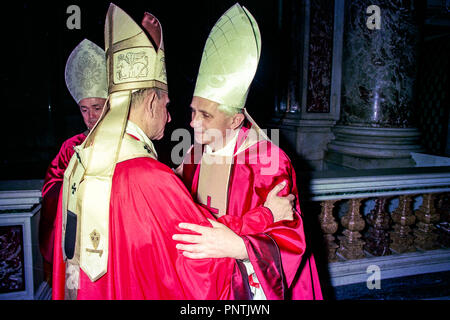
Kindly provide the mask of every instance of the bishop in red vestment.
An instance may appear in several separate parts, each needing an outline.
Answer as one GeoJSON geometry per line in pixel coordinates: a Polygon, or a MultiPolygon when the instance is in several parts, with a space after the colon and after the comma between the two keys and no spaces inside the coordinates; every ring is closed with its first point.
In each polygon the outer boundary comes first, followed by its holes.
{"type": "Polygon", "coordinates": [[[74,147],[83,143],[86,138],[88,133],[93,127],[101,115],[107,96],[106,69],[104,51],[99,47],[90,41],[85,39],[73,50],[67,61],[65,71],[65,77],[66,85],[70,93],[78,105],[85,124],[88,130],[82,133],[76,135],[66,140],[62,145],[58,153],[49,166],[45,175],[44,184],[42,190],[42,206],[39,227],[39,240],[40,250],[46,262],[51,264],[53,257],[54,235],[54,226],[57,208],[58,198],[63,181],[64,173],[74,152],[74,147]],[[94,73],[97,77],[88,76],[94,73]]]}
{"type": "MultiPolygon", "coordinates": [[[[189,221],[203,225],[209,225],[207,218],[211,217],[208,211],[196,205],[181,181],[168,167],[154,159],[141,157],[118,163],[115,169],[111,193],[109,230],[110,238],[109,247],[108,272],[98,280],[93,283],[81,269],[78,278],[73,281],[78,282],[78,299],[229,299],[233,296],[231,282],[236,260],[230,258],[194,260],[184,257],[175,247],[172,234],[179,233],[178,222],[189,221]]],[[[60,246],[56,246],[53,277],[53,299],[64,299],[65,267],[60,246]]],[[[56,244],[61,244],[61,228],[56,228],[56,244]]],[[[235,290],[238,297],[244,292],[239,282],[235,290]]],[[[58,210],[57,226],[62,224],[61,209],[58,210]]]]}
{"type": "MultiPolygon", "coordinates": [[[[204,49],[191,105],[192,115],[191,126],[194,130],[196,144],[203,145],[199,152],[195,147],[190,149],[179,171],[195,199],[210,209],[220,221],[230,224],[233,220],[237,225],[247,218],[248,212],[263,211],[264,200],[272,188],[283,181],[287,183],[284,194],[292,193],[299,200],[295,171],[289,158],[283,151],[273,144],[250,116],[245,107],[246,99],[257,68],[261,51],[261,37],[257,22],[247,9],[235,3],[216,23],[209,34],[204,49]]],[[[245,225],[264,229],[253,233],[250,229],[240,235],[247,250],[235,254],[249,259],[242,259],[248,273],[254,299],[322,299],[322,295],[315,261],[306,243],[301,210],[297,200],[295,219],[291,221],[280,221],[266,226],[262,220],[245,225]]],[[[191,241],[182,235],[176,235],[177,239],[192,243],[177,246],[191,257],[221,257],[213,252],[228,244],[212,245],[208,243],[216,243],[219,236],[209,232],[191,241]]],[[[232,238],[221,237],[225,242],[232,238]]],[[[197,229],[188,225],[188,230],[197,229]]]]}

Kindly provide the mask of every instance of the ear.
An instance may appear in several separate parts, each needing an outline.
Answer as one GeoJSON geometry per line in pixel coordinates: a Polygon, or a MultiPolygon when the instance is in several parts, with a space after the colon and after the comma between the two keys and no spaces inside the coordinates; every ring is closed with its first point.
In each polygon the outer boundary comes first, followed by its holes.
{"type": "Polygon", "coordinates": [[[234,130],[238,128],[241,125],[245,118],[245,115],[241,113],[236,113],[232,118],[231,126],[229,127],[234,130]]]}
{"type": "Polygon", "coordinates": [[[147,96],[145,100],[145,109],[153,118],[156,106],[155,105],[157,97],[155,92],[154,91],[147,95],[147,96]]]}

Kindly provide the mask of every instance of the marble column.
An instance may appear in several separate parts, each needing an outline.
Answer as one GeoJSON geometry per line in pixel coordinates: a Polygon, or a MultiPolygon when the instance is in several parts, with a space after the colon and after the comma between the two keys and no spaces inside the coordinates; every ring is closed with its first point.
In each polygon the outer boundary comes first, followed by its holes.
{"type": "Polygon", "coordinates": [[[344,0],[319,0],[289,1],[279,0],[279,20],[280,50],[278,60],[278,76],[276,80],[278,88],[275,104],[275,113],[269,127],[280,129],[283,141],[287,144],[288,149],[296,152],[300,159],[305,160],[309,167],[318,170],[323,169],[323,161],[327,144],[332,140],[333,136],[331,129],[339,118],[340,111],[341,71],[344,0]]]}
{"type": "Polygon", "coordinates": [[[416,0],[354,0],[346,1],[343,56],[341,118],[333,130],[335,138],[328,146],[326,157],[328,163],[355,169],[402,167],[415,166],[409,153],[423,151],[419,144],[419,133],[413,122],[414,87],[416,76],[416,64],[419,29],[416,0]]]}

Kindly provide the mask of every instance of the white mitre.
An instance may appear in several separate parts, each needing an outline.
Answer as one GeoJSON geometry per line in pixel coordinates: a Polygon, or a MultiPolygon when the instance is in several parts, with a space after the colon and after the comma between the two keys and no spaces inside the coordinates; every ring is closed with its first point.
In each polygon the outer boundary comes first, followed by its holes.
{"type": "Polygon", "coordinates": [[[212,29],[209,35],[204,48],[195,88],[194,95],[200,97],[219,103],[219,104],[241,109],[244,108],[250,85],[256,73],[261,51],[261,37],[257,22],[247,9],[236,3],[220,17],[212,29]]]}
{"type": "Polygon", "coordinates": [[[212,29],[205,44],[193,96],[201,97],[225,106],[242,109],[245,116],[259,136],[266,140],[270,140],[248,113],[245,106],[249,90],[257,69],[261,53],[261,37],[259,28],[255,19],[247,9],[236,3],[221,16],[212,29]]]}
{"type": "Polygon", "coordinates": [[[108,93],[105,52],[98,46],[94,43],[86,39],[84,39],[71,53],[67,61],[65,69],[65,80],[67,88],[77,104],[84,98],[102,98],[106,99],[108,97],[108,93]]]}

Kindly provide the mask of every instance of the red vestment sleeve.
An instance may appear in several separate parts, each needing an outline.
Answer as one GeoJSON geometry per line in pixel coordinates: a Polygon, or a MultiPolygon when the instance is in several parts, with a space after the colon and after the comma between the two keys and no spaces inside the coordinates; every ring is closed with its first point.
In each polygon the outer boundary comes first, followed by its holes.
{"type": "Polygon", "coordinates": [[[297,197],[296,206],[297,211],[293,221],[281,221],[264,226],[264,230],[257,233],[252,232],[247,234],[240,232],[246,246],[249,259],[268,299],[283,299],[295,296],[296,299],[318,299],[322,298],[317,272],[313,256],[305,255],[306,249],[306,244],[296,182],[296,176],[290,160],[282,150],[269,142],[264,141],[250,148],[248,153],[243,160],[235,159],[235,164],[233,169],[231,189],[229,201],[228,213],[238,217],[243,208],[257,208],[263,205],[269,192],[279,183],[286,181],[287,185],[278,195],[285,196],[291,193],[297,197]],[[298,277],[297,272],[303,276],[298,277]],[[310,264],[314,265],[310,269],[310,264]]]}
{"type": "Polygon", "coordinates": [[[263,232],[269,225],[273,224],[273,216],[270,210],[264,206],[260,206],[256,208],[245,213],[242,217],[238,216],[228,215],[223,215],[216,220],[230,228],[234,232],[239,235],[244,235],[257,234],[263,232]]]}
{"type": "MultiPolygon", "coordinates": [[[[248,254],[259,280],[265,289],[265,293],[268,299],[284,299],[290,296],[299,299],[322,299],[320,285],[316,269],[311,271],[310,262],[314,263],[314,257],[305,255],[306,244],[296,181],[296,176],[290,160],[284,152],[268,142],[263,150],[267,149],[267,153],[259,152],[257,156],[259,161],[253,161],[249,158],[249,163],[257,163],[252,166],[254,171],[254,190],[253,194],[255,203],[263,203],[271,189],[283,181],[287,181],[287,186],[278,195],[285,196],[291,193],[296,196],[296,213],[293,221],[280,221],[271,225],[258,235],[247,235],[243,237],[245,242],[248,254]],[[297,277],[298,271],[303,276],[297,277]],[[272,174],[263,174],[268,171],[272,174]]],[[[266,142],[262,142],[257,146],[259,147],[266,142]]]]}
{"type": "MultiPolygon", "coordinates": [[[[295,171],[289,158],[282,150],[268,141],[260,141],[234,157],[230,181],[227,214],[218,220],[228,226],[243,238],[249,258],[257,276],[268,299],[322,299],[320,284],[314,258],[307,248],[302,217],[299,202],[295,171]],[[288,182],[286,186],[278,195],[285,196],[291,193],[297,197],[296,208],[297,212],[293,221],[282,221],[271,223],[263,217],[268,213],[261,210],[268,194],[275,186],[284,181],[288,182]]],[[[200,167],[200,160],[201,152],[192,152],[193,147],[187,154],[183,163],[183,181],[191,191],[192,195],[196,197],[200,167]]],[[[239,141],[243,141],[249,129],[243,127],[239,133],[237,148],[239,148],[239,141]]]]}
{"type": "Polygon", "coordinates": [[[57,212],[55,220],[55,234],[53,250],[53,259],[52,282],[52,300],[63,300],[64,298],[65,269],[65,264],[63,259],[62,246],[62,187],[61,189],[59,199],[57,207],[57,212]]]}

